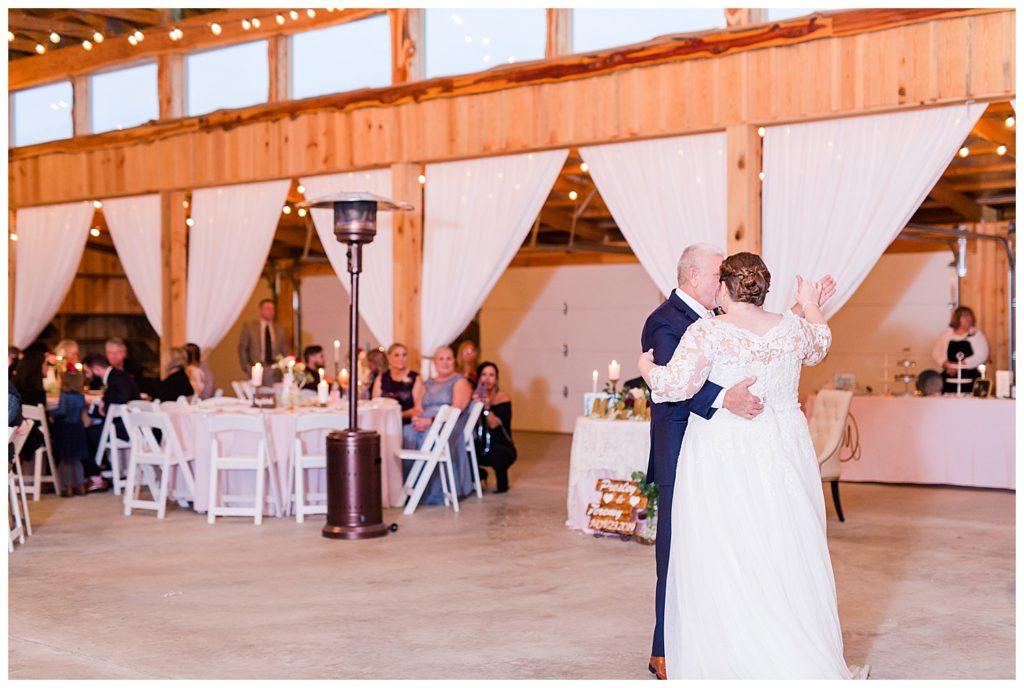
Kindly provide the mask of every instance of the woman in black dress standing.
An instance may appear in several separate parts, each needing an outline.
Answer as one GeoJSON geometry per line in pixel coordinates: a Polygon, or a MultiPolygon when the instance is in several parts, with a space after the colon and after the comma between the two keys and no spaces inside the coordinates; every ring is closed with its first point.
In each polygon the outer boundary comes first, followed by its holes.
{"type": "Polygon", "coordinates": [[[499,372],[496,364],[488,361],[481,364],[477,369],[478,380],[475,399],[483,402],[484,406],[475,434],[476,447],[479,465],[491,467],[494,471],[496,479],[495,493],[503,493],[509,490],[508,470],[518,456],[511,436],[512,410],[511,398],[499,386],[499,372]]]}
{"type": "Polygon", "coordinates": [[[402,420],[403,426],[409,424],[413,416],[417,415],[419,411],[416,407],[416,400],[423,396],[423,385],[417,372],[408,369],[408,353],[406,347],[400,343],[393,343],[388,349],[387,353],[388,369],[380,373],[374,381],[371,394],[372,398],[383,397],[393,398],[399,402],[402,410],[402,420]]]}

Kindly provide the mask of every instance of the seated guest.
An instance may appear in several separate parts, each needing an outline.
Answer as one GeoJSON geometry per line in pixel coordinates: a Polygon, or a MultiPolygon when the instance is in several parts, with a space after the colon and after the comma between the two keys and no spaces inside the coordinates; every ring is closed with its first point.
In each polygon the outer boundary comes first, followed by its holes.
{"type": "Polygon", "coordinates": [[[13,380],[14,371],[17,364],[21,358],[22,354],[21,350],[17,347],[13,346],[9,346],[8,361],[8,379],[13,380]]]}
{"type": "MultiPolygon", "coordinates": [[[[44,376],[45,354],[34,352],[25,354],[17,366],[14,377],[13,386],[17,388],[23,407],[42,405],[46,407],[46,394],[43,382],[44,376]]],[[[22,448],[20,455],[24,461],[31,460],[37,448],[43,445],[43,436],[39,427],[33,425],[32,429],[22,448]]]]}
{"type": "MultiPolygon", "coordinates": [[[[403,447],[419,449],[440,407],[446,404],[458,408],[461,412],[450,438],[449,447],[455,479],[455,492],[460,498],[473,490],[473,480],[463,437],[465,422],[465,413],[472,395],[472,387],[462,374],[456,373],[454,353],[450,347],[441,347],[435,353],[433,360],[437,375],[423,383],[423,392],[419,399],[414,399],[416,407],[420,409],[418,414],[413,416],[409,425],[403,427],[403,447]]],[[[444,500],[438,472],[435,472],[420,502],[427,504],[443,504],[444,500]]],[[[403,465],[403,472],[408,468],[403,465]]]]}
{"type": "MultiPolygon", "coordinates": [[[[93,353],[86,356],[83,362],[86,373],[99,380],[104,390],[100,404],[89,412],[94,423],[87,428],[86,433],[89,449],[88,457],[95,457],[102,432],[103,421],[109,408],[117,404],[122,405],[140,398],[138,386],[126,373],[110,366],[104,354],[93,353]]],[[[99,466],[92,460],[86,460],[83,465],[84,473],[90,480],[89,491],[101,491],[109,489],[110,483],[102,479],[99,466]]],[[[114,420],[114,429],[119,439],[127,441],[129,436],[120,418],[114,420]]]]}
{"type": "Polygon", "coordinates": [[[388,359],[382,347],[369,351],[366,357],[366,364],[370,374],[369,377],[368,387],[372,396],[372,391],[382,373],[389,368],[388,359]]]}
{"type": "Polygon", "coordinates": [[[423,385],[417,372],[409,370],[407,362],[408,356],[406,347],[400,343],[394,343],[389,348],[387,354],[388,366],[376,379],[372,388],[372,398],[383,397],[393,398],[399,402],[401,409],[403,425],[410,425],[412,416],[420,414],[420,409],[416,408],[415,399],[423,396],[423,385]]]}
{"type": "Polygon", "coordinates": [[[990,353],[987,340],[982,332],[975,327],[976,320],[973,312],[969,307],[961,306],[954,310],[949,327],[942,333],[935,343],[932,354],[935,362],[941,366],[945,380],[942,393],[957,393],[957,383],[947,381],[957,377],[957,354],[962,354],[962,371],[960,377],[967,381],[961,384],[961,390],[965,393],[970,393],[974,381],[981,376],[976,367],[986,362],[990,353]]]}
{"type": "Polygon", "coordinates": [[[53,352],[55,356],[63,361],[63,366],[59,368],[59,372],[63,372],[66,370],[75,370],[75,364],[79,362],[79,346],[75,340],[65,339],[58,342],[53,352]]]}
{"type": "Polygon", "coordinates": [[[157,384],[155,398],[161,401],[176,401],[180,396],[189,397],[194,395],[195,391],[186,370],[188,363],[188,355],[184,347],[173,347],[170,352],[167,370],[169,374],[157,384]]]}
{"type": "MultiPolygon", "coordinates": [[[[322,347],[318,345],[309,345],[303,351],[303,360],[306,369],[304,377],[304,381],[301,385],[301,389],[316,391],[318,385],[321,380],[319,370],[325,368],[325,355],[322,347]]],[[[324,377],[326,377],[326,370],[324,377]]]]}
{"type": "Polygon", "coordinates": [[[472,341],[466,340],[459,345],[456,359],[458,371],[474,386],[477,381],[477,370],[479,362],[479,351],[476,346],[472,341]]]}
{"type": "MultiPolygon", "coordinates": [[[[518,456],[511,437],[512,404],[510,396],[500,389],[498,381],[499,373],[496,364],[484,361],[478,368],[478,381],[475,398],[484,404],[475,435],[476,448],[479,465],[493,467],[497,483],[495,493],[503,493],[509,491],[508,469],[518,456]]],[[[481,475],[486,475],[481,468],[481,475]]]]}
{"type": "Polygon", "coordinates": [[[212,394],[212,380],[208,380],[208,371],[201,361],[201,351],[197,344],[191,343],[187,343],[184,347],[187,358],[187,364],[185,369],[193,389],[194,394],[203,399],[209,398],[212,394]],[[208,387],[211,388],[209,396],[204,396],[208,387]]]}
{"type": "Polygon", "coordinates": [[[146,378],[141,366],[127,355],[127,345],[123,339],[115,337],[108,339],[105,343],[104,352],[110,366],[125,373],[134,381],[140,392],[152,395],[153,387],[153,381],[146,378]]]}

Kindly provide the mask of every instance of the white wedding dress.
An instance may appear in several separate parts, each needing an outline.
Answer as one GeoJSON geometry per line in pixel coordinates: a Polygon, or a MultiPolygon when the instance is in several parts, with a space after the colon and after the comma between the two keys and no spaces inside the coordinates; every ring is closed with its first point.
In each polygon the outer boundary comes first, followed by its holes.
{"type": "Polygon", "coordinates": [[[708,378],[725,389],[748,377],[757,377],[750,391],[764,401],[764,411],[751,421],[721,409],[709,421],[691,414],[678,462],[672,513],[672,537],[665,610],[665,647],[669,679],[842,679],[866,676],[866,668],[846,667],[833,575],[827,543],[824,502],[815,451],[797,397],[801,365],[815,365],[825,356],[832,340],[828,325],[813,325],[789,312],[776,325],[760,336],[719,319],[704,319],[689,327],[668,364],[654,368],[650,375],[654,401],[679,401],[694,395],[708,378]]]}

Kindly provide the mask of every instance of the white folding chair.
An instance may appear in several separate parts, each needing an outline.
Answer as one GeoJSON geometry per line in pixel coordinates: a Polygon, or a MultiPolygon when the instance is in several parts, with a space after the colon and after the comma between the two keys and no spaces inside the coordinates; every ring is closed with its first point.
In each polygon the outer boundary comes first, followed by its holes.
{"type": "Polygon", "coordinates": [[[36,449],[33,459],[33,480],[31,485],[26,488],[33,496],[33,501],[40,501],[42,483],[51,483],[54,487],[54,491],[59,494],[60,488],[60,483],[53,454],[51,442],[44,405],[40,404],[35,406],[23,406],[23,417],[33,421],[38,425],[44,441],[42,446],[36,449]],[[49,476],[43,475],[43,460],[44,454],[50,472],[49,476]]]}
{"type": "Polygon", "coordinates": [[[8,477],[9,511],[14,526],[10,528],[9,537],[8,551],[13,553],[15,540],[18,540],[19,544],[24,544],[25,540],[25,530],[22,524],[21,510],[19,506],[15,483],[15,476],[9,470],[8,477]]]}
{"type": "Polygon", "coordinates": [[[288,500],[294,511],[296,521],[302,523],[306,514],[326,514],[326,493],[315,493],[305,494],[305,471],[315,469],[326,470],[326,444],[318,448],[323,452],[306,453],[303,448],[302,437],[303,433],[339,430],[347,427],[347,417],[339,412],[329,414],[307,414],[297,417],[296,432],[291,459],[292,464],[289,479],[288,500]],[[321,503],[312,504],[313,500],[321,503]]]}
{"type": "Polygon", "coordinates": [[[449,446],[449,441],[460,413],[459,409],[445,404],[439,410],[419,450],[401,450],[400,455],[401,460],[414,461],[402,490],[410,496],[403,513],[410,516],[414,512],[433,474],[435,467],[439,468],[439,476],[446,506],[451,503],[455,512],[459,511],[457,491],[449,446]]]}
{"type": "Polygon", "coordinates": [[[841,461],[841,451],[849,442],[851,435],[846,431],[850,407],[853,395],[851,391],[825,389],[817,393],[809,422],[809,428],[812,440],[817,456],[822,482],[830,482],[835,509],[840,523],[845,520],[839,496],[839,484],[841,461]]]}
{"type": "Polygon", "coordinates": [[[31,536],[32,532],[31,521],[28,506],[20,456],[20,453],[26,441],[31,428],[35,425],[35,421],[29,420],[29,432],[20,435],[15,433],[16,428],[9,428],[9,442],[13,447],[13,459],[15,487],[20,499],[21,513],[24,521],[26,534],[31,536]]]}
{"type": "Polygon", "coordinates": [[[159,412],[160,408],[159,407],[160,402],[157,400],[140,400],[142,399],[129,401],[126,405],[127,410],[130,411],[159,412]]]}
{"type": "Polygon", "coordinates": [[[131,447],[124,498],[124,515],[130,516],[133,508],[155,510],[159,519],[164,519],[172,469],[176,469],[183,476],[191,499],[195,500],[195,480],[187,462],[195,457],[185,455],[178,440],[174,427],[166,413],[157,412],[134,411],[124,415],[124,421],[128,429],[131,447]],[[152,500],[140,500],[140,472],[147,467],[155,467],[160,469],[159,487],[155,489],[151,479],[147,480],[152,500]],[[156,441],[155,430],[161,433],[160,441],[156,441]]]}
{"type": "Polygon", "coordinates": [[[123,482],[121,460],[121,451],[126,451],[130,449],[130,442],[119,438],[116,431],[115,420],[119,418],[124,422],[123,418],[126,408],[123,404],[111,404],[106,410],[106,414],[95,459],[97,466],[101,465],[104,453],[109,451],[113,490],[116,495],[120,495],[123,487],[123,482]]]}
{"type": "Polygon", "coordinates": [[[254,394],[254,389],[250,381],[232,381],[232,387],[237,398],[252,401],[254,394]]]}
{"type": "Polygon", "coordinates": [[[280,493],[276,469],[269,459],[269,443],[263,418],[258,415],[224,414],[211,417],[208,424],[211,437],[209,503],[207,515],[209,524],[214,524],[216,516],[253,516],[255,525],[262,524],[265,474],[270,473],[271,498],[276,516],[281,517],[280,493]],[[255,495],[243,495],[221,494],[218,488],[219,473],[223,470],[254,471],[256,479],[255,495]],[[243,455],[226,455],[218,444],[219,435],[230,432],[248,433],[257,437],[257,446],[255,454],[243,455]],[[251,502],[253,506],[225,506],[225,503],[251,502]]]}
{"type": "Polygon", "coordinates": [[[463,432],[463,439],[465,447],[470,459],[473,476],[475,491],[478,498],[482,498],[482,493],[478,460],[474,438],[474,430],[485,404],[480,401],[473,401],[470,407],[469,412],[463,432]]]}

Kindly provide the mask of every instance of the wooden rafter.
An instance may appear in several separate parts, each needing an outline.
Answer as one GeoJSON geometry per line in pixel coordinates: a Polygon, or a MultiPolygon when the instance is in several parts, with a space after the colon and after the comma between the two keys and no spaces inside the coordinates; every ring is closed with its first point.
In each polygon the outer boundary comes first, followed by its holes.
{"type": "Polygon", "coordinates": [[[145,26],[158,25],[170,20],[170,10],[162,9],[107,8],[88,8],[81,10],[84,12],[117,19],[135,24],[141,28],[145,26]]]}
{"type": "Polygon", "coordinates": [[[94,30],[90,27],[79,23],[39,17],[23,12],[8,10],[9,28],[17,33],[23,31],[41,31],[48,35],[50,31],[54,31],[63,36],[70,36],[80,38],[90,38],[94,30]]]}
{"type": "Polygon", "coordinates": [[[952,209],[966,218],[972,220],[980,220],[983,215],[983,207],[972,198],[954,189],[952,185],[940,179],[929,194],[931,198],[944,206],[952,209]]]}
{"type": "Polygon", "coordinates": [[[975,135],[994,144],[1006,146],[1007,153],[1015,158],[1015,128],[1006,127],[1004,122],[991,119],[993,118],[984,117],[977,122],[972,132],[975,135]]]}

